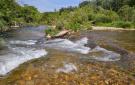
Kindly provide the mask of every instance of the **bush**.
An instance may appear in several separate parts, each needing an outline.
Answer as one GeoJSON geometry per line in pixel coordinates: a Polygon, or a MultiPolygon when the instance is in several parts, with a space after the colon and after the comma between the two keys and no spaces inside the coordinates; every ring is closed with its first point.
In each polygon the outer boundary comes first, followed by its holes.
{"type": "Polygon", "coordinates": [[[0,21],[0,28],[4,27],[4,25],[2,21],[0,21]]]}
{"type": "Polygon", "coordinates": [[[50,28],[49,28],[45,30],[45,34],[48,35],[52,36],[56,35],[59,31],[58,29],[50,28]]]}
{"type": "Polygon", "coordinates": [[[65,27],[64,26],[63,22],[59,21],[60,22],[56,23],[56,29],[61,30],[65,27]]]}
{"type": "Polygon", "coordinates": [[[91,23],[89,22],[85,22],[84,24],[83,22],[82,29],[87,30],[91,30],[92,28],[91,23]]]}
{"type": "Polygon", "coordinates": [[[135,22],[131,23],[133,24],[133,28],[135,28],[135,22]]]}
{"type": "Polygon", "coordinates": [[[5,21],[4,20],[0,20],[0,30],[3,31],[5,26],[5,21]]]}
{"type": "Polygon", "coordinates": [[[119,22],[115,22],[111,25],[117,26],[115,27],[127,28],[131,28],[132,27],[132,23],[130,22],[118,21],[119,22]]]}
{"type": "Polygon", "coordinates": [[[67,28],[69,30],[71,30],[75,32],[76,32],[81,29],[81,24],[79,23],[74,23],[70,22],[68,23],[67,23],[64,25],[66,29],[67,28]]]}
{"type": "Polygon", "coordinates": [[[135,8],[133,7],[127,6],[129,5],[125,5],[119,9],[119,12],[118,12],[122,20],[127,21],[133,21],[131,22],[135,21],[135,8]]]}
{"type": "Polygon", "coordinates": [[[108,23],[112,22],[112,19],[105,15],[98,14],[95,19],[95,23],[108,23]]]}
{"type": "Polygon", "coordinates": [[[94,14],[88,14],[88,21],[90,21],[94,20],[95,16],[94,14]]]}

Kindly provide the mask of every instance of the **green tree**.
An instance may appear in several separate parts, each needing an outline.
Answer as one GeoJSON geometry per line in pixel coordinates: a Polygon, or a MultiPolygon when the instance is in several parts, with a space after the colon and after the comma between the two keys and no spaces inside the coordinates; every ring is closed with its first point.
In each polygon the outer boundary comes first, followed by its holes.
{"type": "Polygon", "coordinates": [[[124,6],[119,9],[119,15],[121,16],[122,20],[126,21],[130,21],[135,22],[135,8],[133,7],[131,7],[127,5],[124,6]]]}

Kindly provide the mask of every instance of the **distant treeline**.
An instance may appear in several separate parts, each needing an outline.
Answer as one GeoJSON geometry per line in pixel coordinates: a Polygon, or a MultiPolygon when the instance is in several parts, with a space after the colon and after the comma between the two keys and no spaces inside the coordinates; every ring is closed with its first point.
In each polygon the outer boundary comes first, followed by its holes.
{"type": "Polygon", "coordinates": [[[9,27],[16,24],[19,25],[24,24],[28,24],[39,23],[39,22],[41,19],[41,13],[38,12],[37,8],[36,8],[32,6],[24,5],[25,6],[21,6],[15,1],[17,0],[0,0],[0,31],[4,31],[10,29],[9,27]]]}
{"type": "Polygon", "coordinates": [[[91,27],[91,25],[108,26],[120,27],[125,28],[135,28],[135,0],[91,0],[89,1],[85,1],[81,3],[80,3],[78,7],[74,7],[62,8],[58,11],[56,12],[44,13],[43,18],[41,19],[45,19],[45,24],[55,25],[57,29],[71,29],[75,31],[80,30],[90,29],[91,27]]]}
{"type": "Polygon", "coordinates": [[[52,25],[56,26],[57,29],[71,29],[75,31],[82,29],[91,29],[91,25],[110,26],[120,27],[127,28],[135,28],[135,0],[95,0],[85,1],[81,3],[80,3],[78,7],[75,7],[61,8],[59,11],[51,12],[40,13],[35,7],[27,5],[21,6],[15,1],[17,0],[0,0],[0,31],[9,29],[9,27],[17,23],[18,24],[29,25],[34,24],[32,25],[38,24],[36,25],[41,24],[52,25]]]}

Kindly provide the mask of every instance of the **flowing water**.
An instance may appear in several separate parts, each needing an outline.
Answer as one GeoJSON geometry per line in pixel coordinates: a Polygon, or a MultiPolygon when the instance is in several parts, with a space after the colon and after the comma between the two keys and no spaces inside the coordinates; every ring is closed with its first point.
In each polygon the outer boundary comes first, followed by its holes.
{"type": "Polygon", "coordinates": [[[5,39],[7,46],[0,51],[0,75],[5,75],[12,70],[17,67],[21,64],[27,61],[32,59],[42,57],[40,56],[45,56],[47,54],[46,50],[42,48],[43,49],[36,48],[31,46],[36,44],[37,40],[43,37],[44,37],[44,33],[45,27],[43,26],[39,26],[41,27],[29,27],[22,29],[21,29],[14,31],[7,32],[7,33],[3,35],[4,40],[5,39]]]}
{"type": "Polygon", "coordinates": [[[114,43],[119,45],[120,47],[125,49],[130,52],[135,52],[135,31],[94,31],[89,34],[88,32],[88,35],[92,35],[96,37],[97,36],[100,41],[107,41],[103,44],[107,44],[109,42],[110,43],[114,43]]]}
{"type": "MultiPolygon", "coordinates": [[[[74,35],[78,37],[72,37],[69,39],[61,39],[47,40],[43,37],[45,36],[44,31],[47,27],[45,26],[41,26],[37,27],[28,27],[21,29],[13,31],[8,32],[0,35],[3,37],[6,42],[6,46],[2,49],[0,51],[0,74],[1,76],[5,76],[13,70],[15,69],[21,64],[28,61],[36,58],[45,57],[51,57],[51,54],[58,54],[60,55],[64,53],[66,55],[68,54],[72,56],[78,56],[79,59],[83,61],[82,62],[94,61],[101,62],[112,62],[110,63],[117,62],[115,63],[123,62],[123,55],[130,52],[134,54],[135,50],[135,31],[120,31],[115,32],[111,31],[95,31],[85,32],[78,35],[80,36],[74,35]],[[118,47],[120,51],[117,51],[117,49],[113,49],[118,47]],[[111,48],[110,50],[110,46],[114,47],[112,50],[111,48]],[[127,53],[122,53],[125,52],[127,53]],[[124,48],[124,52],[123,50],[124,48]]],[[[66,73],[74,71],[78,71],[77,67],[72,63],[63,61],[64,67],[62,67],[56,70],[56,72],[64,72],[66,73]]],[[[127,61],[125,60],[124,60],[125,62],[127,61]]],[[[58,64],[60,62],[59,60],[58,64]]],[[[57,62],[57,57],[56,60],[57,62]]]]}

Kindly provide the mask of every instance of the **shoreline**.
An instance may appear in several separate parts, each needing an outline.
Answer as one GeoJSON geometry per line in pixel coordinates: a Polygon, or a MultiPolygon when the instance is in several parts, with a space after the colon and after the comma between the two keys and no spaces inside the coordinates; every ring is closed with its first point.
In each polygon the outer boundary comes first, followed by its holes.
{"type": "Polygon", "coordinates": [[[97,26],[92,26],[92,30],[102,30],[115,31],[135,31],[135,29],[133,28],[121,28],[113,27],[109,27],[97,26]]]}
{"type": "MultiPolygon", "coordinates": [[[[86,31],[135,31],[135,28],[117,28],[117,27],[91,26],[92,28],[91,30],[86,30],[86,31]]],[[[48,37],[48,39],[60,38],[61,37],[61,38],[63,37],[66,36],[67,33],[64,32],[64,33],[63,32],[64,30],[59,31],[59,33],[52,36],[49,35],[49,36],[45,36],[48,37]],[[60,33],[61,35],[58,36],[58,37],[56,35],[58,35],[60,33]],[[61,33],[62,32],[62,33],[61,33]],[[56,36],[56,37],[55,37],[56,36]],[[52,38],[51,38],[52,37],[52,38]]],[[[77,32],[70,33],[71,32],[71,30],[68,30],[68,35],[71,36],[72,34],[77,33],[77,32]]],[[[54,26],[48,26],[48,28],[51,27],[52,29],[55,29],[56,27],[55,25],[54,26]]],[[[81,30],[77,31],[80,32],[81,30]]]]}

